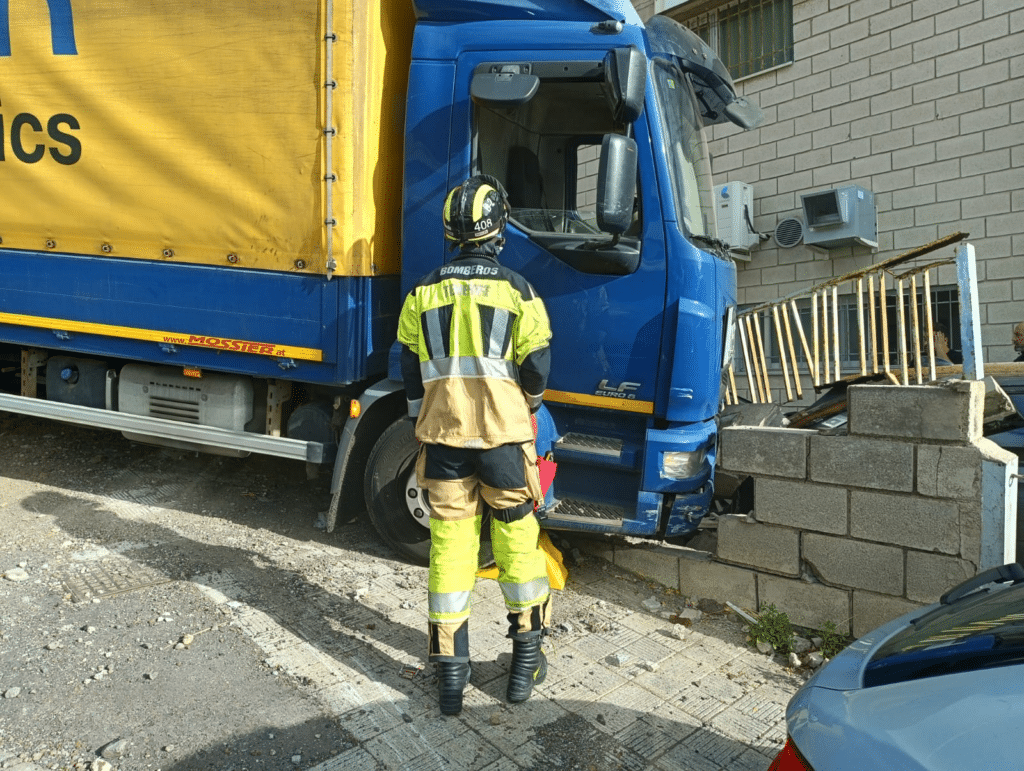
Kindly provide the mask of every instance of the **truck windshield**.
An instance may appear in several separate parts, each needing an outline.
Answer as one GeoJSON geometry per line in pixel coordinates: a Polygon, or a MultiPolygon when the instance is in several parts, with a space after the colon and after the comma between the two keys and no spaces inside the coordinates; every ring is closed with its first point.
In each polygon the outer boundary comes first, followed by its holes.
{"type": "Polygon", "coordinates": [[[653,78],[663,134],[677,219],[686,234],[691,236],[713,238],[717,232],[714,210],[710,158],[692,88],[676,66],[662,59],[655,59],[652,68],[653,78]]]}

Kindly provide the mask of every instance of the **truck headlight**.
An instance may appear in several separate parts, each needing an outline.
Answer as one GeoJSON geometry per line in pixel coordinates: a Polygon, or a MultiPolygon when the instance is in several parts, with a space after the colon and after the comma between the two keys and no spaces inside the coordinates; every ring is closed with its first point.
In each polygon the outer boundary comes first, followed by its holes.
{"type": "Polygon", "coordinates": [[[686,479],[696,476],[702,468],[705,458],[705,450],[687,452],[663,452],[662,457],[662,465],[661,474],[663,478],[678,479],[686,479]]]}

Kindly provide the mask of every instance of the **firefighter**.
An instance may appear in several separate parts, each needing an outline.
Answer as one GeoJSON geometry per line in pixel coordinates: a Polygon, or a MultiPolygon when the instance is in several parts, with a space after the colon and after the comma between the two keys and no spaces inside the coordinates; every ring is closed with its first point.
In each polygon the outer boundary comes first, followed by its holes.
{"type": "Polygon", "coordinates": [[[457,256],[422,279],[405,299],[399,321],[402,372],[415,434],[421,445],[416,468],[420,485],[426,490],[431,512],[431,539],[428,600],[429,656],[438,674],[441,713],[451,715],[461,712],[464,688],[470,677],[469,632],[470,600],[477,572],[484,507],[491,509],[491,540],[509,620],[513,651],[506,698],[512,703],[525,701],[548,670],[540,641],[550,625],[551,601],[545,557],[538,544],[539,530],[533,502],[542,498],[531,415],[540,408],[550,368],[550,328],[545,306],[533,287],[520,275],[497,262],[510,209],[504,189],[494,177],[474,176],[448,193],[442,213],[446,238],[457,256]]]}

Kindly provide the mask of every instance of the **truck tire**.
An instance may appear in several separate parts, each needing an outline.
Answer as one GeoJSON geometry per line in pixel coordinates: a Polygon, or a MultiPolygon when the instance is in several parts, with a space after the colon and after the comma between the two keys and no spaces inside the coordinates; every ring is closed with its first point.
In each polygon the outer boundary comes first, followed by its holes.
{"type": "Polygon", "coordinates": [[[419,445],[414,435],[414,426],[410,420],[402,418],[390,425],[376,442],[368,458],[364,489],[367,509],[372,524],[384,542],[405,557],[418,564],[429,565],[430,538],[429,525],[429,509],[426,505],[422,489],[417,486],[414,467],[419,445]]]}
{"type": "MultiPolygon", "coordinates": [[[[429,564],[430,541],[429,518],[430,511],[422,490],[417,484],[415,472],[415,461],[420,446],[414,435],[414,426],[410,420],[403,418],[391,424],[383,433],[374,446],[368,458],[364,490],[367,509],[371,523],[384,542],[412,562],[425,566],[429,564]]],[[[479,564],[484,567],[494,563],[489,534],[489,512],[483,524],[479,564]]]]}

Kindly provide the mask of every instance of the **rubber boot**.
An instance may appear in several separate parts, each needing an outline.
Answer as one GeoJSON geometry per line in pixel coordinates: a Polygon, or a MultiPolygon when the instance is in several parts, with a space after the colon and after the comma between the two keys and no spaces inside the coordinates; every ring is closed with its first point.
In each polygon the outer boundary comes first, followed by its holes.
{"type": "Polygon", "coordinates": [[[471,664],[467,662],[456,662],[445,661],[436,663],[439,688],[439,701],[441,713],[445,715],[457,715],[462,711],[464,690],[471,676],[471,664]]]}
{"type": "Polygon", "coordinates": [[[538,633],[513,636],[513,651],[507,690],[507,700],[512,703],[524,702],[530,697],[533,687],[543,682],[547,672],[547,660],[541,648],[542,636],[538,633]]]}
{"type": "Polygon", "coordinates": [[[442,715],[456,715],[461,712],[463,704],[463,693],[471,674],[471,666],[469,657],[468,620],[456,625],[429,623],[429,659],[435,663],[439,689],[439,702],[442,715]]]}

